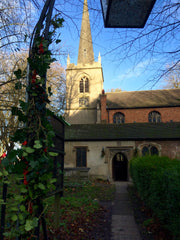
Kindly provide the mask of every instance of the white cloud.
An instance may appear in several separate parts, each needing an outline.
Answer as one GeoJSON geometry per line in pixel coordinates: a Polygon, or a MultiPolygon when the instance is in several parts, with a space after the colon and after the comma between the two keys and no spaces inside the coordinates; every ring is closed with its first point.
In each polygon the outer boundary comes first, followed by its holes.
{"type": "Polygon", "coordinates": [[[135,78],[139,76],[144,72],[146,67],[149,65],[150,61],[149,59],[147,60],[146,60],[137,64],[137,65],[127,69],[126,71],[125,69],[125,73],[120,74],[115,80],[116,81],[123,81],[125,79],[135,78]]]}

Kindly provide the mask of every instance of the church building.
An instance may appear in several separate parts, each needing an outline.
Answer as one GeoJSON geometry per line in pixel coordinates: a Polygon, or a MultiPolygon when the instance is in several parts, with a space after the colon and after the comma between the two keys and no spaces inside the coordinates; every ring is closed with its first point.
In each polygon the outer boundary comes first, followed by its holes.
{"type": "Polygon", "coordinates": [[[130,179],[129,168],[129,162],[134,156],[147,154],[165,156],[180,159],[180,89],[137,91],[126,91],[105,93],[103,89],[103,72],[100,53],[97,62],[94,61],[94,55],[91,32],[87,0],[84,0],[84,4],[80,37],[78,57],[77,65],[70,62],[70,58],[68,55],[66,74],[66,102],[65,119],[72,125],[66,126],[65,133],[65,171],[73,173],[77,171],[78,169],[88,171],[89,176],[98,178],[107,179],[111,181],[125,181],[130,179]]]}

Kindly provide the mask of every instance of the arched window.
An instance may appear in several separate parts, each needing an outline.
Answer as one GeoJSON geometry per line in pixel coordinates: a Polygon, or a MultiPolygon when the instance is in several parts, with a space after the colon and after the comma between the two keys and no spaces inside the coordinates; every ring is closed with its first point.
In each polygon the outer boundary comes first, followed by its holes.
{"type": "Polygon", "coordinates": [[[125,121],[125,115],[123,113],[117,112],[119,113],[115,113],[113,117],[113,123],[118,124],[126,122],[125,121]]]}
{"type": "Polygon", "coordinates": [[[82,77],[80,81],[79,87],[80,93],[89,92],[89,79],[86,77],[82,77]]]}
{"type": "Polygon", "coordinates": [[[153,145],[150,149],[151,156],[152,155],[159,155],[159,153],[158,149],[154,146],[153,145]]]}
{"type": "Polygon", "coordinates": [[[160,113],[156,111],[153,111],[149,113],[148,118],[149,122],[156,123],[162,122],[161,121],[161,114],[160,113]]]}
{"type": "Polygon", "coordinates": [[[145,145],[142,149],[142,156],[151,155],[151,156],[155,155],[159,155],[159,151],[157,147],[150,145],[146,146],[145,145]]]}
{"type": "Polygon", "coordinates": [[[89,92],[89,81],[87,77],[85,80],[85,92],[89,92]]]}
{"type": "Polygon", "coordinates": [[[80,82],[80,93],[81,93],[85,92],[83,91],[84,87],[83,79],[81,79],[80,82]]]}
{"type": "Polygon", "coordinates": [[[146,145],[144,148],[143,146],[142,152],[142,156],[149,155],[149,149],[146,145]]]}

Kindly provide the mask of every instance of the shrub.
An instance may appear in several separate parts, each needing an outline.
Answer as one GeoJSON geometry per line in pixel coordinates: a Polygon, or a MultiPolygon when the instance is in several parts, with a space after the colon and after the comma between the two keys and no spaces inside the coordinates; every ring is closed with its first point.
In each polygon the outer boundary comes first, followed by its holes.
{"type": "Polygon", "coordinates": [[[172,160],[166,157],[150,156],[146,156],[144,157],[138,157],[131,160],[130,165],[130,170],[132,178],[140,196],[145,202],[147,206],[151,208],[155,216],[157,216],[162,223],[171,231],[174,236],[174,239],[180,239],[180,185],[180,161],[176,160],[172,160]]]}

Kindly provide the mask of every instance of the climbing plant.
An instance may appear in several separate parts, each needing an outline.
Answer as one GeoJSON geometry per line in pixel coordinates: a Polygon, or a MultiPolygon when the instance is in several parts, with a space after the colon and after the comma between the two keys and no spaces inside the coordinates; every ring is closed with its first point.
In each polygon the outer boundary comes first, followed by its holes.
{"type": "MultiPolygon", "coordinates": [[[[28,82],[26,90],[27,96],[27,101],[19,101],[19,107],[12,107],[12,114],[18,117],[19,122],[23,123],[24,127],[17,130],[11,140],[20,146],[12,150],[2,161],[2,168],[0,174],[7,192],[7,186],[13,183],[14,189],[9,196],[10,198],[8,207],[10,214],[10,219],[9,228],[4,231],[5,226],[1,223],[1,240],[5,236],[11,239],[15,238],[27,240],[39,239],[40,224],[41,222],[44,235],[44,239],[47,239],[45,215],[44,215],[46,208],[43,203],[43,200],[47,195],[51,191],[55,188],[54,182],[57,180],[53,178],[53,158],[58,154],[50,150],[53,148],[53,137],[55,136],[49,117],[53,114],[45,107],[49,102],[48,96],[52,94],[50,86],[46,91],[46,73],[51,64],[54,60],[48,46],[52,43],[52,38],[57,28],[62,27],[63,19],[57,16],[53,19],[51,19],[54,4],[54,0],[47,0],[45,4],[39,20],[34,30],[30,47],[30,51],[28,61],[28,82]]],[[[15,84],[15,89],[20,89],[22,86],[21,80],[20,82],[22,71],[19,69],[14,73],[19,81],[15,84]]],[[[1,201],[2,206],[5,206],[6,196],[1,201]]],[[[60,39],[55,42],[59,43],[60,39]]]]}

